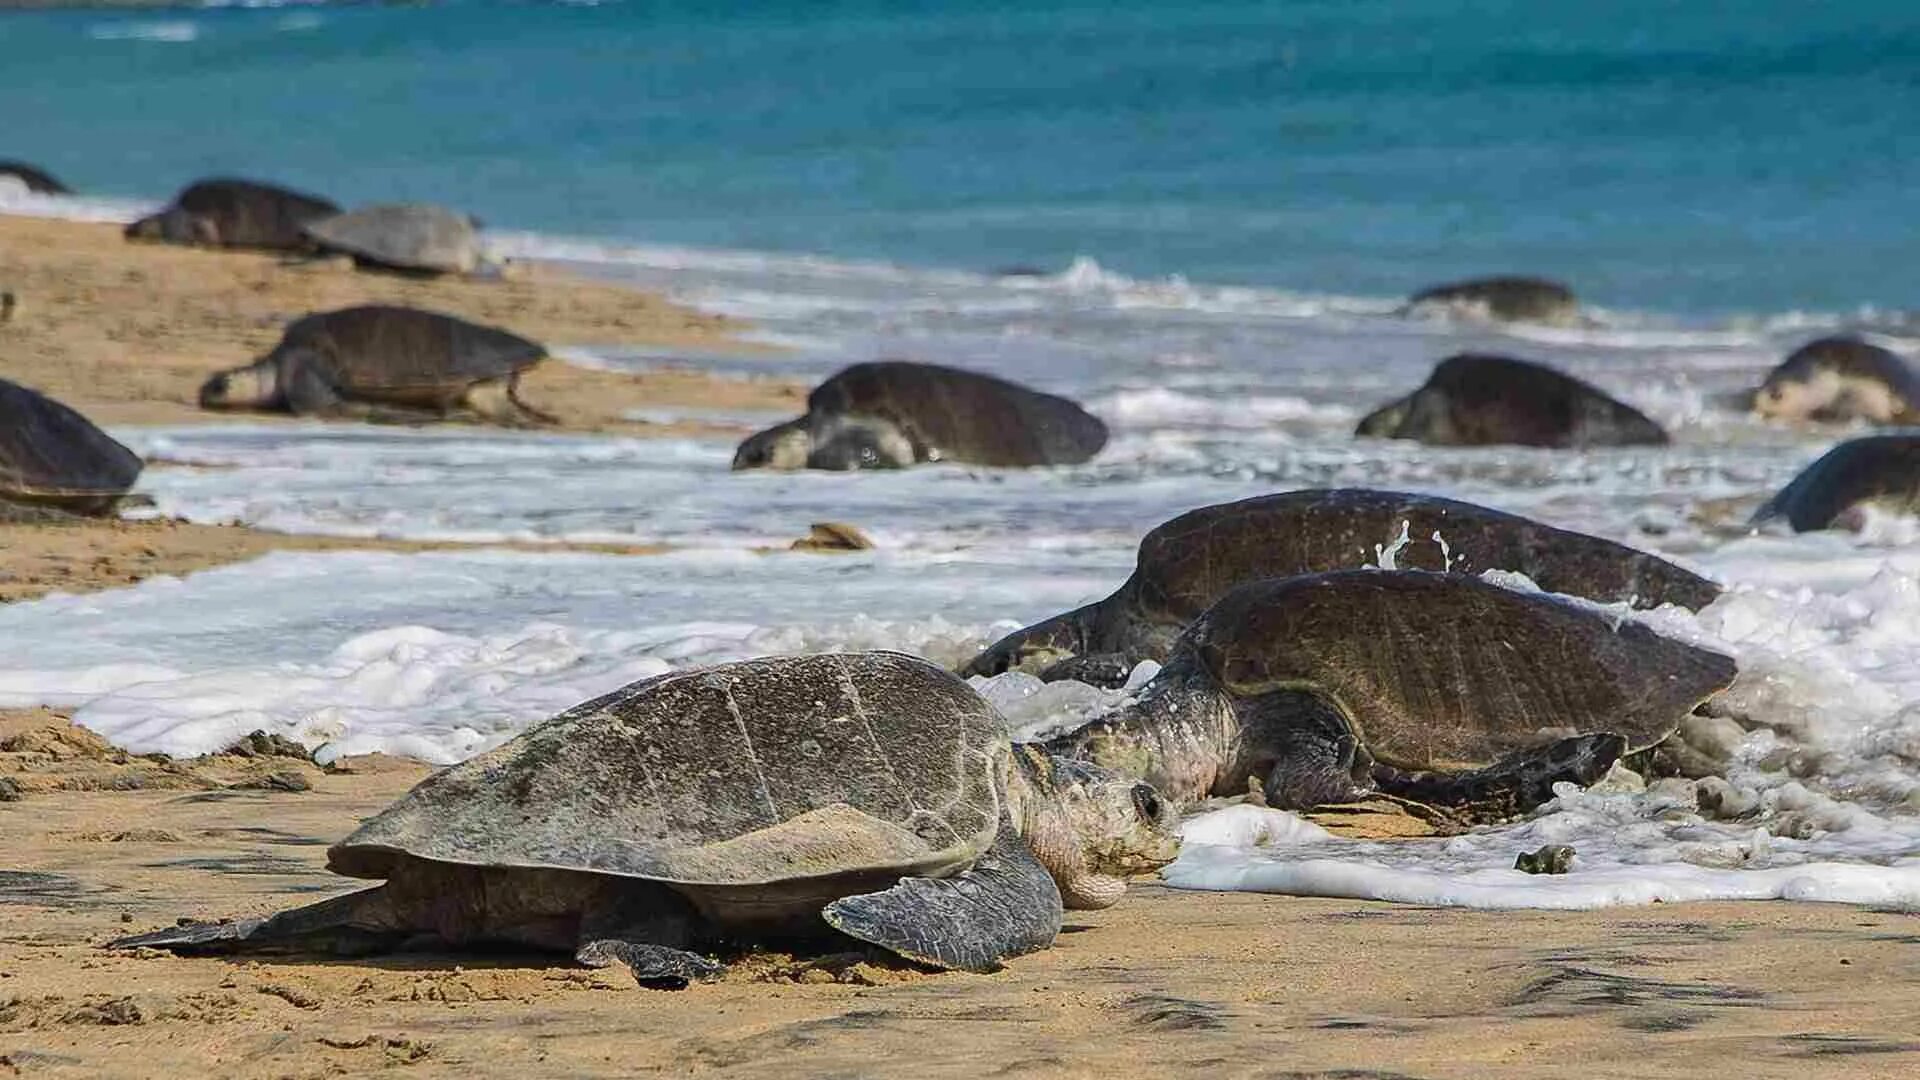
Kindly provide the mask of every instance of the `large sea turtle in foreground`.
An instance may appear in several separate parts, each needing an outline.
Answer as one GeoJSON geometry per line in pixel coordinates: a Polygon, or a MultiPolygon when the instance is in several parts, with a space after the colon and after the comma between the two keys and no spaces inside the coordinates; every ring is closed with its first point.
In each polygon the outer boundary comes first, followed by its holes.
{"type": "Polygon", "coordinates": [[[1469,576],[1418,571],[1353,570],[1244,584],[1226,594],[1183,634],[1163,670],[1126,706],[1045,744],[1049,750],[1132,772],[1176,802],[1247,793],[1250,778],[1261,786],[1267,805],[1290,810],[1353,801],[1376,792],[1448,809],[1469,820],[1497,820],[1550,800],[1554,782],[1592,783],[1621,756],[1663,741],[1696,706],[1731,683],[1736,669],[1732,659],[1542,594],[1522,594],[1469,576]]]}
{"type": "Polygon", "coordinates": [[[575,707],[489,752],[430,777],[327,852],[330,870],[386,884],[261,919],[177,927],[114,942],[196,952],[289,948],[378,951],[422,934],[454,947],[491,941],[563,951],[591,967],[623,962],[643,983],[672,985],[719,971],[718,963],[691,950],[722,941],[851,937],[936,967],[980,971],[1053,942],[1064,908],[1108,907],[1125,892],[1125,875],[1164,866],[1176,852],[1170,812],[1149,786],[1118,773],[1011,744],[1002,717],[962,681],[922,660],[898,653],[873,653],[759,659],[645,680],[575,707]]]}
{"type": "Polygon", "coordinates": [[[948,461],[1006,467],[1076,464],[1089,460],[1105,445],[1108,435],[1105,424],[1068,399],[1033,390],[987,374],[902,360],[854,364],[826,380],[809,395],[807,415],[750,436],[737,448],[733,469],[831,469],[896,468],[924,462],[948,461]]]}
{"type": "Polygon", "coordinates": [[[199,180],[182,190],[168,206],[127,226],[124,233],[128,239],[161,241],[178,244],[304,252],[312,247],[302,228],[313,220],[339,213],[339,207],[327,199],[267,183],[224,177],[199,180]]]}
{"type": "Polygon", "coordinates": [[[0,521],[35,521],[110,514],[126,495],[143,469],[142,459],[74,410],[31,389],[0,379],[0,521]]]}
{"type": "Polygon", "coordinates": [[[1865,420],[1876,424],[1909,424],[1920,422],[1920,377],[1901,355],[1851,335],[1821,337],[1798,348],[1769,373],[1752,398],[1752,411],[1763,417],[1774,419],[1833,421],[1865,420]]]}
{"type": "Polygon", "coordinates": [[[1652,419],[1591,385],[1540,364],[1497,355],[1468,353],[1451,356],[1437,365],[1420,389],[1365,416],[1356,427],[1356,435],[1415,440],[1434,445],[1469,446],[1506,444],[1575,449],[1598,446],[1665,444],[1669,437],[1652,419]]]}
{"type": "Polygon", "coordinates": [[[1863,436],[1837,445],[1807,467],[1754,514],[1750,524],[1757,526],[1783,519],[1795,532],[1840,528],[1859,529],[1869,508],[1905,515],[1920,513],[1920,431],[1863,436]]]}
{"type": "Polygon", "coordinates": [[[1133,574],[1111,596],[1007,635],[962,668],[963,675],[993,675],[1012,669],[1117,686],[1140,660],[1160,660],[1187,625],[1234,586],[1262,579],[1358,567],[1406,533],[1393,558],[1397,567],[1477,574],[1490,568],[1523,573],[1547,591],[1650,607],[1672,602],[1696,611],[1720,595],[1719,585],[1662,559],[1621,544],[1468,503],[1438,497],[1369,489],[1292,491],[1195,509],[1161,524],[1142,538],[1133,574]]]}
{"type": "Polygon", "coordinates": [[[347,254],[364,266],[424,274],[469,273],[480,264],[479,239],[471,216],[431,204],[391,204],[366,207],[308,222],[304,233],[322,250],[347,254]]]}
{"type": "Polygon", "coordinates": [[[1577,325],[1581,320],[1578,301],[1571,288],[1560,282],[1530,276],[1504,275],[1458,281],[1427,288],[1413,295],[1402,309],[1403,314],[1438,313],[1469,316],[1498,321],[1514,321],[1566,326],[1577,325]]]}
{"type": "Polygon", "coordinates": [[[204,408],[285,410],[301,415],[343,415],[357,412],[400,419],[449,416],[463,410],[502,423],[519,425],[551,422],[552,418],[521,401],[517,393],[520,375],[548,355],[543,346],[502,329],[476,324],[448,315],[406,307],[370,305],[308,315],[291,323],[274,349],[250,365],[213,375],[202,387],[198,400],[204,408]]]}

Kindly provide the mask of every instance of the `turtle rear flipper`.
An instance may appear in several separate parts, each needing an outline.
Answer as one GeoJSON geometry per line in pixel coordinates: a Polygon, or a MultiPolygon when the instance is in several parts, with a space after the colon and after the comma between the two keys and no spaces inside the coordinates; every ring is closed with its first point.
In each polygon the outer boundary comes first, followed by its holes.
{"type": "Polygon", "coordinates": [[[1627,748],[1625,737],[1605,731],[1567,738],[1543,747],[1512,754],[1483,769],[1460,773],[1404,772],[1376,762],[1372,770],[1372,779],[1380,792],[1429,805],[1459,810],[1478,820],[1499,820],[1526,813],[1554,798],[1553,785],[1564,781],[1585,787],[1604,777],[1627,748]]]}
{"type": "Polygon", "coordinates": [[[830,925],[848,936],[878,945],[911,960],[939,968],[978,972],[996,971],[1002,960],[1049,947],[1063,925],[1064,907],[1058,885],[1023,840],[1004,820],[994,842],[968,870],[948,879],[904,878],[886,891],[845,897],[828,905],[821,914],[830,925]]]}
{"type": "Polygon", "coordinates": [[[246,952],[312,952],[359,956],[398,946],[411,933],[397,917],[385,886],[378,886],[260,918],[211,923],[194,923],[107,942],[106,948],[154,947],[188,955],[224,954],[246,952]]]}

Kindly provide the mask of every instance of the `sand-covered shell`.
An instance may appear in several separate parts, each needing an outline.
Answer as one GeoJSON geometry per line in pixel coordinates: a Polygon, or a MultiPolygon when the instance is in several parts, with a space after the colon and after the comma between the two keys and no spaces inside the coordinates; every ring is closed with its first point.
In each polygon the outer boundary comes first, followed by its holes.
{"type": "Polygon", "coordinates": [[[471,216],[430,204],[389,204],[370,206],[307,223],[306,234],[325,249],[341,252],[382,266],[406,270],[463,274],[472,271],[479,263],[478,235],[471,216]]]}

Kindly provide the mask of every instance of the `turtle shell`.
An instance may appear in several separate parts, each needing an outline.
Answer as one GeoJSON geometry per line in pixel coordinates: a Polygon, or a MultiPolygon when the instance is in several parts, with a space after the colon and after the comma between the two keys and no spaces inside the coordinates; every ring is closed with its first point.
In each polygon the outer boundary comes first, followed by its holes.
{"type": "Polygon", "coordinates": [[[394,204],[373,206],[309,222],[305,233],[323,246],[387,266],[426,271],[464,273],[472,270],[478,263],[478,238],[471,217],[442,207],[426,204],[394,204]]]}
{"type": "Polygon", "coordinates": [[[445,391],[486,380],[502,378],[532,366],[547,356],[544,346],[499,328],[472,323],[449,315],[400,306],[366,305],[305,316],[289,325],[275,352],[304,348],[325,355],[335,385],[363,395],[404,394],[411,391],[445,391]]]}
{"type": "Polygon", "coordinates": [[[1637,750],[1665,738],[1698,703],[1730,684],[1737,670],[1732,658],[1663,637],[1633,621],[1619,621],[1543,595],[1514,592],[1465,575],[1409,571],[1356,570],[1259,582],[1233,589],[1191,628],[1183,645],[1228,693],[1240,698],[1285,689],[1317,691],[1341,710],[1374,758],[1403,769],[1452,769],[1484,766],[1509,753],[1578,733],[1615,732],[1637,750]]]}
{"type": "Polygon", "coordinates": [[[38,194],[71,194],[71,189],[46,171],[28,163],[15,160],[0,160],[0,177],[10,177],[18,180],[30,192],[38,194]]]}
{"type": "Polygon", "coordinates": [[[290,250],[305,246],[302,227],[311,221],[340,212],[338,206],[327,199],[275,185],[249,180],[223,177],[199,180],[185,188],[175,198],[171,207],[214,221],[222,246],[290,250]]]}
{"type": "Polygon", "coordinates": [[[1540,364],[1503,356],[1471,353],[1448,357],[1435,367],[1425,384],[1413,394],[1363,417],[1355,432],[1364,436],[1417,439],[1435,445],[1479,446],[1507,444],[1559,448],[1617,445],[1661,445],[1670,439],[1652,419],[1585,382],[1540,364]]]}
{"type": "Polygon", "coordinates": [[[1697,611],[1720,595],[1719,585],[1657,557],[1614,542],[1472,504],[1436,497],[1369,489],[1334,489],[1288,492],[1200,508],[1169,520],[1148,533],[1140,544],[1136,569],[1128,587],[1135,610],[1153,622],[1187,624],[1235,585],[1260,579],[1355,568],[1369,561],[1407,525],[1408,543],[1395,554],[1400,568],[1471,573],[1500,569],[1523,573],[1546,590],[1605,602],[1628,601],[1647,607],[1672,602],[1697,611]]]}
{"type": "Polygon", "coordinates": [[[1753,515],[1753,525],[1784,517],[1795,531],[1812,531],[1831,527],[1845,512],[1864,504],[1882,504],[1897,512],[1911,513],[1920,508],[1920,434],[1882,434],[1852,439],[1837,445],[1811,464],[1753,515]]]}
{"type": "Polygon", "coordinates": [[[141,458],[72,409],[31,389],[0,379],[0,496],[47,502],[109,498],[125,494],[137,480],[143,465],[141,458]]]}
{"type": "Polygon", "coordinates": [[[1011,748],[1004,723],[993,707],[957,678],[916,657],[877,652],[759,659],[645,680],[575,707],[488,752],[427,779],[328,852],[330,869],[353,876],[386,877],[398,854],[456,864],[580,870],[691,885],[760,885],[880,871],[930,876],[966,866],[992,842],[999,821],[1011,748]]]}
{"type": "Polygon", "coordinates": [[[951,460],[983,465],[1011,467],[1079,463],[1091,459],[1105,445],[1108,434],[1105,424],[1070,400],[1031,389],[993,376],[937,365],[903,361],[876,361],[849,366],[820,385],[808,397],[808,412],[813,415],[864,415],[886,419],[901,429],[923,460],[951,460]]]}

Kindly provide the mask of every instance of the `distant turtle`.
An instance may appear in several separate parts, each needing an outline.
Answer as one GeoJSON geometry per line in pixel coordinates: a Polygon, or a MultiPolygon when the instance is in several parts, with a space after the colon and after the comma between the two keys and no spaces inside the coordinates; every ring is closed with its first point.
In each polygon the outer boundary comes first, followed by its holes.
{"type": "Polygon", "coordinates": [[[1906,361],[1892,351],[1851,336],[1828,336],[1804,344],[1770,372],[1751,400],[1754,413],[1772,419],[1838,421],[1863,420],[1879,424],[1920,424],[1920,378],[1906,361]]]}
{"type": "Polygon", "coordinates": [[[1410,314],[1437,313],[1469,316],[1500,321],[1527,322],[1563,326],[1578,325],[1581,321],[1578,301],[1572,290],[1561,282],[1527,276],[1494,276],[1444,284],[1423,290],[1412,296],[1401,311],[1410,314]]]}
{"type": "Polygon", "coordinates": [[[575,707],[489,752],[428,778],[327,852],[330,870],[386,884],[261,919],[170,928],[111,944],[213,952],[295,947],[377,951],[425,933],[452,947],[498,942],[564,951],[590,967],[624,962],[643,983],[673,985],[720,971],[720,964],[689,950],[724,940],[833,938],[830,929],[936,967],[984,972],[1008,957],[1048,947],[1061,927],[1063,908],[1105,908],[1125,893],[1124,875],[1164,866],[1178,847],[1168,810],[1150,787],[1113,772],[1011,744],[1001,715],[962,682],[917,657],[878,652],[758,659],[645,680],[575,707]]]}
{"type": "Polygon", "coordinates": [[[1361,419],[1356,435],[1416,440],[1433,445],[1469,446],[1509,444],[1561,448],[1667,443],[1669,437],[1653,420],[1589,384],[1540,364],[1496,355],[1458,354],[1439,363],[1421,388],[1361,419]]]}
{"type": "Polygon", "coordinates": [[[517,393],[519,376],[547,356],[545,347],[504,330],[429,311],[397,306],[367,305],[308,315],[291,323],[273,350],[250,365],[216,374],[202,386],[199,399],[202,408],[285,410],[302,416],[374,412],[369,405],[412,411],[414,415],[444,417],[463,409],[495,421],[515,425],[553,422],[553,418],[522,402],[517,393]]]}
{"type": "Polygon", "coordinates": [[[1782,519],[1797,533],[1834,528],[1859,529],[1869,508],[1910,515],[1920,513],[1920,433],[1889,433],[1856,438],[1839,444],[1804,469],[1793,480],[1754,514],[1750,524],[1757,526],[1782,519]]]}
{"type": "Polygon", "coordinates": [[[0,379],[0,521],[41,521],[76,516],[102,516],[111,514],[136,482],[143,466],[142,459],[71,408],[26,387],[0,379]]]}
{"type": "Polygon", "coordinates": [[[1492,568],[1523,573],[1546,591],[1650,607],[1672,602],[1695,611],[1719,597],[1720,585],[1664,560],[1621,544],[1469,503],[1431,496],[1358,488],[1287,492],[1199,508],[1160,524],[1140,541],[1134,573],[1109,597],[1007,635],[960,669],[962,674],[990,676],[1012,669],[1032,670],[1046,680],[1069,678],[1100,685],[1120,685],[1140,660],[1165,660],[1169,647],[1194,619],[1233,587],[1258,580],[1360,567],[1405,532],[1406,542],[1393,555],[1396,567],[1476,574],[1492,568]]]}
{"type": "Polygon", "coordinates": [[[1543,594],[1523,594],[1465,575],[1412,571],[1351,570],[1250,583],[1231,590],[1187,630],[1163,670],[1129,704],[1047,744],[1047,749],[1132,772],[1178,803],[1247,792],[1250,780],[1260,783],[1267,805],[1290,810],[1355,800],[1376,792],[1442,808],[1470,820],[1492,820],[1524,812],[1550,799],[1554,782],[1593,783],[1624,755],[1663,741],[1695,707],[1730,684],[1736,673],[1732,659],[1543,594]]]}
{"type": "Polygon", "coordinates": [[[478,234],[471,216],[430,204],[393,204],[366,207],[307,223],[306,234],[320,249],[348,254],[363,266],[419,273],[470,273],[480,262],[478,234]]]}
{"type": "Polygon", "coordinates": [[[303,252],[311,247],[302,229],[307,222],[340,212],[338,206],[324,198],[265,183],[235,178],[214,178],[197,181],[181,191],[167,208],[126,226],[127,239],[164,241],[179,244],[303,252]]]}
{"type": "Polygon", "coordinates": [[[901,360],[853,364],[826,380],[809,395],[807,415],[750,436],[737,448],[733,469],[831,469],[896,468],[924,462],[946,461],[1009,467],[1079,464],[1092,458],[1107,443],[1107,426],[1072,401],[981,373],[901,360]]]}
{"type": "Polygon", "coordinates": [[[11,178],[23,185],[28,192],[38,194],[71,194],[71,189],[47,172],[31,164],[14,160],[0,160],[0,180],[11,178]]]}

